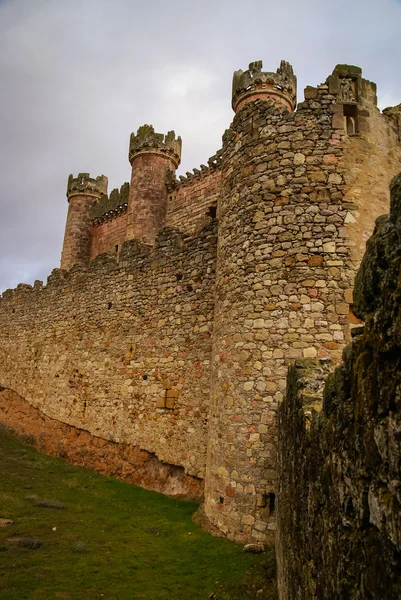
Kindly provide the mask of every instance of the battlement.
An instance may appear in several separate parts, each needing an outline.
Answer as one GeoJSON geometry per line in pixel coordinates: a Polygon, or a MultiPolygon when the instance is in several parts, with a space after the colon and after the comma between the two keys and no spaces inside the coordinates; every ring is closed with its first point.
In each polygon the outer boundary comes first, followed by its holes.
{"type": "Polygon", "coordinates": [[[92,210],[92,218],[95,225],[97,225],[104,221],[119,215],[127,210],[128,204],[130,186],[128,181],[121,186],[120,190],[116,189],[112,190],[109,196],[105,194],[101,196],[99,202],[94,204],[92,210]]]}
{"type": "Polygon", "coordinates": [[[95,197],[99,197],[102,195],[107,194],[108,179],[106,176],[102,175],[95,178],[91,178],[89,173],[79,173],[75,179],[71,173],[68,179],[67,189],[66,193],[68,200],[75,195],[83,195],[81,194],[90,195],[95,197]]]}
{"type": "MultiPolygon", "coordinates": [[[[49,417],[88,432],[96,439],[113,441],[153,454],[158,460],[197,478],[205,478],[205,514],[229,539],[267,543],[273,542],[275,526],[277,412],[285,391],[287,370],[291,361],[311,358],[336,363],[363,315],[353,288],[354,276],[376,217],[389,210],[387,182],[401,170],[401,105],[380,112],[376,105],[376,85],[364,79],[360,67],[338,64],[323,84],[308,87],[295,112],[296,80],[291,66],[283,61],[276,73],[263,72],[261,60],[234,74],[232,103],[236,114],[223,136],[222,148],[197,168],[175,177],[181,154],[181,139],[173,133],[157,134],[151,125],[143,125],[130,138],[131,180],[107,196],[107,178],[82,173],[68,180],[69,205],[61,269],[53,271],[44,287],[38,282],[5,292],[0,300],[0,386],[12,389],[49,417]]],[[[304,417],[309,417],[321,388],[304,390],[304,417]]],[[[381,284],[375,275],[371,294],[374,299],[381,284]]]]}
{"type": "Polygon", "coordinates": [[[194,167],[191,172],[187,171],[185,176],[181,175],[177,178],[173,170],[168,170],[166,177],[166,185],[169,192],[177,189],[180,187],[192,184],[194,181],[208,176],[216,171],[221,170],[222,160],[222,151],[221,149],[208,159],[208,166],[201,164],[199,169],[194,167]]]}
{"type": "Polygon", "coordinates": [[[166,135],[155,132],[153,126],[145,124],[139,128],[136,134],[132,133],[130,138],[129,151],[129,161],[131,164],[136,155],[150,153],[165,156],[171,159],[177,169],[181,160],[182,139],[179,135],[176,139],[174,131],[169,131],[166,135]]]}
{"type": "Polygon", "coordinates": [[[269,98],[293,111],[296,105],[296,91],[297,81],[291,65],[285,61],[281,61],[280,66],[276,72],[262,72],[263,65],[262,61],[256,61],[249,64],[249,69],[245,71],[239,70],[234,72],[232,88],[232,109],[237,113],[245,103],[256,98],[269,98]]]}

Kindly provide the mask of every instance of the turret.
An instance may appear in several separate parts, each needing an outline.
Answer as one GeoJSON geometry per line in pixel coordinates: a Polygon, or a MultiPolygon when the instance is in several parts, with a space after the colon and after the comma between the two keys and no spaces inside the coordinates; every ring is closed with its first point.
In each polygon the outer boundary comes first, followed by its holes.
{"type": "Polygon", "coordinates": [[[244,71],[240,70],[234,72],[233,78],[232,97],[232,107],[235,113],[240,111],[245,104],[256,99],[271,100],[278,105],[286,108],[291,112],[295,109],[296,103],[296,91],[297,81],[291,65],[285,61],[281,61],[280,66],[276,72],[262,72],[263,65],[262,61],[256,61],[249,64],[249,70],[244,71]]]}
{"type": "Polygon", "coordinates": [[[173,130],[164,135],[156,133],[151,125],[144,125],[138,129],[136,134],[131,134],[129,150],[129,161],[132,167],[131,183],[128,206],[127,239],[138,238],[153,246],[157,232],[164,227],[165,223],[167,204],[166,176],[168,171],[175,171],[180,163],[181,155],[181,137],[176,138],[173,130]]]}
{"type": "Polygon", "coordinates": [[[92,212],[93,204],[100,199],[103,194],[107,194],[108,178],[103,175],[92,179],[88,173],[80,173],[75,179],[72,174],[69,176],[66,195],[68,199],[69,204],[61,261],[61,268],[68,270],[75,264],[84,265],[89,264],[90,258],[91,237],[92,231],[92,212]]]}

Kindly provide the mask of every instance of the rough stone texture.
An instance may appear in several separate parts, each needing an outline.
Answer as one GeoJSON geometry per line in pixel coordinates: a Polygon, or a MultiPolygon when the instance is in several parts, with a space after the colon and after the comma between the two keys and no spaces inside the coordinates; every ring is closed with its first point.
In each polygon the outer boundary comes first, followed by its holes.
{"type": "Polygon", "coordinates": [[[136,238],[153,245],[157,234],[166,224],[167,198],[166,178],[168,170],[173,170],[178,167],[181,156],[181,138],[176,139],[173,130],[166,135],[155,133],[152,126],[145,125],[139,128],[136,135],[131,134],[129,153],[129,160],[132,166],[132,171],[127,213],[127,239],[136,238]]]}
{"type": "Polygon", "coordinates": [[[85,266],[89,264],[92,238],[92,213],[94,203],[99,200],[101,196],[107,193],[107,177],[102,175],[95,179],[91,178],[88,173],[80,173],[75,179],[71,174],[68,180],[67,193],[69,205],[63,247],[61,258],[61,268],[68,270],[76,264],[85,266]]]}
{"type": "MultiPolygon", "coordinates": [[[[206,515],[229,536],[246,540],[273,541],[275,527],[274,498],[276,487],[276,414],[286,386],[287,365],[294,359],[313,357],[340,359],[342,349],[349,336],[349,316],[358,251],[353,249],[360,234],[351,227],[358,221],[357,205],[346,199],[352,192],[356,173],[362,178],[364,162],[351,152],[352,136],[346,131],[345,100],[336,69],[329,82],[317,87],[293,114],[286,111],[280,104],[258,100],[248,102],[236,116],[223,138],[222,191],[219,206],[219,231],[215,305],[209,440],[205,497],[206,515]],[[341,116],[341,127],[335,117],[341,116]]],[[[360,78],[360,69],[341,67],[339,73],[348,75],[361,142],[368,146],[365,138],[367,105],[377,121],[381,119],[375,104],[375,85],[360,78]]],[[[394,132],[384,120],[377,154],[383,153],[388,176],[399,170],[401,154],[394,132]],[[387,160],[392,151],[398,160],[387,160]]],[[[369,206],[372,227],[381,201],[375,196],[369,206]]]]}
{"type": "Polygon", "coordinates": [[[86,431],[50,418],[30,405],[13,391],[6,390],[0,393],[0,423],[5,424],[25,442],[34,446],[38,451],[61,458],[73,464],[92,469],[99,472],[148,489],[158,491],[171,496],[182,496],[197,499],[203,496],[203,480],[186,475],[183,468],[160,462],[155,455],[132,445],[110,441],[92,435],[86,431]]]}
{"type": "Polygon", "coordinates": [[[183,467],[187,474],[204,478],[208,406],[210,387],[210,364],[215,252],[216,248],[216,220],[196,238],[185,244],[180,233],[172,229],[162,230],[158,235],[154,252],[135,240],[125,243],[118,259],[103,253],[86,269],[74,268],[68,272],[55,270],[44,288],[38,281],[35,287],[20,285],[16,290],[5,292],[0,300],[0,380],[2,387],[12,389],[33,406],[49,417],[87,431],[97,437],[138,447],[154,454],[160,461],[183,467]]]}
{"type": "Polygon", "coordinates": [[[256,61],[249,64],[249,69],[244,72],[241,70],[234,72],[232,90],[232,109],[237,113],[243,108],[245,104],[256,99],[271,99],[276,103],[292,111],[296,105],[296,97],[297,81],[291,65],[285,61],[281,61],[280,66],[275,73],[262,71],[263,66],[262,61],[256,61]]]}
{"type": "Polygon", "coordinates": [[[202,165],[200,169],[194,169],[192,174],[188,172],[186,177],[182,176],[177,180],[172,172],[167,181],[168,195],[168,203],[166,219],[166,225],[174,227],[178,227],[188,235],[195,235],[217,209],[221,188],[221,155],[215,155],[209,159],[209,166],[202,165]]]}
{"type": "Polygon", "coordinates": [[[344,363],[327,379],[322,402],[321,391],[325,368],[316,360],[303,365],[300,361],[290,368],[286,400],[280,408],[279,437],[279,478],[278,555],[280,600],[322,599],[395,599],[401,597],[401,437],[401,318],[400,314],[401,278],[401,174],[393,180],[390,216],[379,219],[373,236],[370,240],[357,279],[355,291],[357,315],[366,319],[366,324],[351,346],[344,351],[344,363]]]}
{"type": "Polygon", "coordinates": [[[274,540],[275,521],[277,409],[285,390],[288,363],[306,357],[339,359],[352,327],[360,320],[352,311],[353,282],[366,239],[389,200],[385,185],[401,167],[397,106],[382,116],[376,106],[376,86],[362,78],[360,68],[339,64],[323,85],[305,88],[305,99],[293,113],[286,110],[295,106],[295,78],[289,64],[283,62],[277,73],[263,73],[260,61],[234,76],[234,103],[237,113],[230,129],[223,136],[223,147],[208,163],[177,179],[174,173],[180,159],[181,141],[171,132],[165,136],[144,125],[131,139],[129,157],[133,167],[128,202],[122,190],[98,198],[90,210],[81,197],[83,213],[82,239],[93,239],[84,252],[96,258],[88,269],[72,268],[69,273],[54,271],[46,288],[21,286],[0,300],[0,385],[11,388],[48,416],[108,440],[127,443],[155,454],[159,460],[183,467],[190,476],[205,477],[205,513],[228,537],[260,544],[274,540]],[[215,208],[219,222],[217,253],[214,217],[215,208]],[[156,235],[167,224],[176,226],[182,233],[170,227],[156,235]],[[126,221],[125,243],[120,250],[126,221]],[[106,249],[110,255],[96,255],[106,249]]]}

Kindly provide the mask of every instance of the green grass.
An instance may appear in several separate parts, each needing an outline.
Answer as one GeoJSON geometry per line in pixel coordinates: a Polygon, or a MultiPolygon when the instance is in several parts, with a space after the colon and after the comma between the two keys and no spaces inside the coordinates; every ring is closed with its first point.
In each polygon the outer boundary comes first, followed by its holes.
{"type": "Polygon", "coordinates": [[[0,528],[0,600],[133,600],[193,600],[208,599],[214,592],[216,600],[276,598],[274,580],[274,551],[270,550],[262,555],[244,554],[241,546],[222,538],[213,537],[191,521],[191,517],[198,507],[196,503],[173,499],[68,464],[61,460],[45,456],[22,444],[1,427],[0,432],[0,518],[12,519],[13,523],[0,528]]]}

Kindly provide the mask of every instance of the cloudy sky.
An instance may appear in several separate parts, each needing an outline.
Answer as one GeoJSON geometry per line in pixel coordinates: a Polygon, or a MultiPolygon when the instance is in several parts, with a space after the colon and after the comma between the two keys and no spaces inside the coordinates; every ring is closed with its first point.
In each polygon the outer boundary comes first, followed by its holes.
{"type": "Polygon", "coordinates": [[[109,177],[109,190],[130,179],[130,166],[127,159],[129,134],[145,123],[152,123],[159,133],[173,129],[183,137],[183,157],[180,173],[205,162],[221,145],[221,135],[232,119],[230,104],[232,72],[254,60],[263,60],[265,70],[276,70],[282,58],[291,62],[298,78],[298,100],[303,100],[303,87],[324,81],[335,65],[344,62],[361,66],[365,77],[378,83],[380,108],[401,103],[401,0],[200,0],[0,0],[0,292],[19,283],[43,279],[59,264],[67,207],[65,189],[69,173],[88,172],[93,176],[103,173],[109,177]]]}

